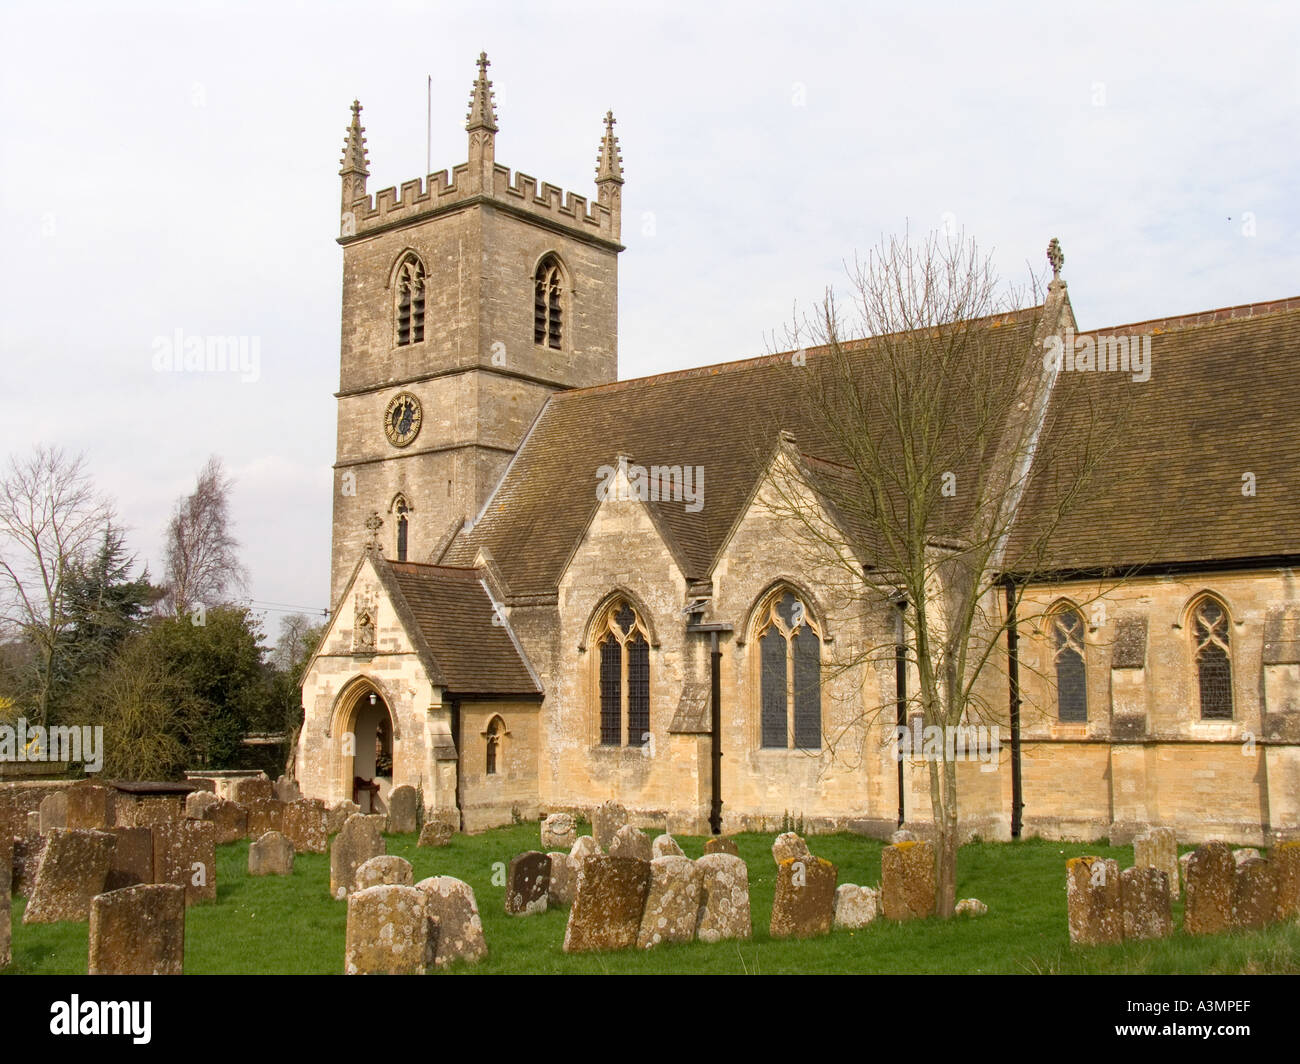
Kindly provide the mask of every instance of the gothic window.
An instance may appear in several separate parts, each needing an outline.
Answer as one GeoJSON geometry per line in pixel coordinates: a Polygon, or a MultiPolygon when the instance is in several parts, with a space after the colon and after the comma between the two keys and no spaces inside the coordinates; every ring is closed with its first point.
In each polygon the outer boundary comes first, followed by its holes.
{"type": "Polygon", "coordinates": [[[1050,624],[1055,669],[1059,720],[1063,722],[1087,722],[1086,674],[1084,652],[1084,621],[1079,612],[1071,607],[1065,607],[1052,614],[1050,624]]]}
{"type": "Polygon", "coordinates": [[[424,267],[413,253],[407,255],[398,268],[396,279],[396,340],[398,347],[424,341],[426,288],[424,267]]]}
{"type": "Polygon", "coordinates": [[[1233,715],[1231,680],[1229,617],[1223,605],[1213,598],[1206,597],[1197,604],[1193,611],[1192,637],[1194,642],[1194,655],[1198,678],[1201,718],[1209,720],[1231,720],[1233,715]]]}
{"type": "Polygon", "coordinates": [[[484,734],[486,750],[486,775],[500,775],[502,739],[506,733],[504,723],[500,716],[494,716],[484,734]]]}
{"type": "Polygon", "coordinates": [[[649,666],[649,640],[647,628],[627,600],[618,599],[606,609],[596,627],[596,643],[599,653],[600,743],[609,746],[640,745],[650,728],[649,666]]]}
{"type": "Polygon", "coordinates": [[[534,280],[534,344],[560,349],[562,345],[562,276],[556,256],[548,255],[538,265],[534,280]]]}
{"type": "Polygon", "coordinates": [[[791,591],[783,589],[772,595],[757,613],[756,625],[759,666],[760,742],[764,748],[820,749],[821,744],[821,693],[820,670],[822,637],[803,602],[791,591]]]}
{"type": "Polygon", "coordinates": [[[404,497],[398,496],[394,503],[393,509],[397,516],[397,548],[396,555],[399,562],[407,561],[409,516],[410,509],[404,497]]]}

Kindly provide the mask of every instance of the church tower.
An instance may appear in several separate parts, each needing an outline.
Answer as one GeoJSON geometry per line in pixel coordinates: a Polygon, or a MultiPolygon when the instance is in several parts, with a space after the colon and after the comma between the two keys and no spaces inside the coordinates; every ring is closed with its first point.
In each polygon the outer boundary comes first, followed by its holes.
{"type": "Polygon", "coordinates": [[[362,550],[373,538],[388,559],[427,562],[451,532],[480,509],[550,393],[617,380],[617,261],[620,245],[622,166],[612,113],[607,113],[597,163],[595,202],[495,163],[497,116],[486,54],[480,55],[467,118],[468,160],[453,168],[368,195],[368,157],[358,102],[354,102],[341,165],[342,324],[337,449],[334,479],[331,604],[335,604],[362,550]]]}

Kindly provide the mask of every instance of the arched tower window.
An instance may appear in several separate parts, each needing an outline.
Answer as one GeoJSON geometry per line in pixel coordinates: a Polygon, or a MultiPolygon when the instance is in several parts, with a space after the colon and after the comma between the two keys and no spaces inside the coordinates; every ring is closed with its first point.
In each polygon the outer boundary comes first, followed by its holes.
{"type": "Polygon", "coordinates": [[[396,554],[398,562],[406,562],[408,553],[408,533],[410,508],[403,496],[399,495],[394,503],[393,508],[397,518],[396,523],[397,527],[396,532],[397,537],[396,554]]]}
{"type": "Polygon", "coordinates": [[[1217,599],[1207,596],[1197,603],[1192,612],[1192,634],[1199,689],[1201,718],[1208,720],[1231,720],[1233,716],[1229,618],[1227,609],[1217,599]]]}
{"type": "Polygon", "coordinates": [[[1084,621],[1079,612],[1072,607],[1067,606],[1057,610],[1051,615],[1049,628],[1051,635],[1056,677],[1056,687],[1058,707],[1058,719],[1063,722],[1087,722],[1086,673],[1084,651],[1084,621]]]}
{"type": "Polygon", "coordinates": [[[426,290],[424,266],[414,253],[408,253],[399,266],[396,275],[396,344],[402,346],[422,342],[424,338],[426,290]]]}
{"type": "Polygon", "coordinates": [[[790,589],[781,588],[771,594],[756,613],[755,636],[759,650],[760,742],[764,748],[821,749],[821,691],[820,674],[822,634],[802,599],[790,589]]]}
{"type": "Polygon", "coordinates": [[[547,255],[539,262],[534,279],[534,343],[560,350],[562,344],[562,307],[563,279],[558,259],[553,255],[547,255]]]}
{"type": "Polygon", "coordinates": [[[605,745],[640,745],[650,728],[649,667],[649,638],[646,626],[633,607],[624,599],[619,598],[606,608],[596,626],[595,640],[599,655],[600,744],[605,745]]]}
{"type": "Polygon", "coordinates": [[[486,759],[485,772],[489,775],[496,775],[501,773],[502,760],[501,755],[502,741],[506,733],[504,722],[500,716],[493,716],[484,735],[486,751],[486,759]]]}

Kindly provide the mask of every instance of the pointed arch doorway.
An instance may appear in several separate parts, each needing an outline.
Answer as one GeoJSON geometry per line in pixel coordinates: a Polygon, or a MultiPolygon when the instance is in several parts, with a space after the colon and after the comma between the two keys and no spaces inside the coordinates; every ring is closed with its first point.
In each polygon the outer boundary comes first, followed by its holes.
{"type": "Polygon", "coordinates": [[[364,677],[356,681],[346,695],[340,716],[343,744],[342,773],[345,795],[358,804],[363,814],[388,812],[387,800],[392,787],[395,727],[392,711],[382,691],[364,677]]]}

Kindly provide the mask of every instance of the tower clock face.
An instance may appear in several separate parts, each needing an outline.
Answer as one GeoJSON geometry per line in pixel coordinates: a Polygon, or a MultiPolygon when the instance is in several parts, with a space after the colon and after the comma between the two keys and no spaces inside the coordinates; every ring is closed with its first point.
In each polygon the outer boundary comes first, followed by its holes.
{"type": "Polygon", "coordinates": [[[384,417],[384,426],[386,435],[390,443],[397,447],[404,447],[412,443],[419,433],[422,421],[422,410],[418,399],[410,393],[402,392],[394,396],[387,405],[384,417]]]}

